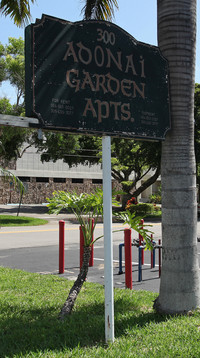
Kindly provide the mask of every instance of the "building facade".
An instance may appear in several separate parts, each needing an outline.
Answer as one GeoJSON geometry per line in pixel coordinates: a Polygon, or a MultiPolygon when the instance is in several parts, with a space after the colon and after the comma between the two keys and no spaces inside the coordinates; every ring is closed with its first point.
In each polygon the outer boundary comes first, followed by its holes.
{"type": "MultiPolygon", "coordinates": [[[[14,175],[18,176],[23,183],[26,189],[22,199],[23,204],[41,204],[46,202],[47,198],[51,197],[53,192],[58,190],[69,191],[75,191],[79,193],[85,192],[89,193],[98,187],[102,187],[102,169],[101,164],[91,165],[81,165],[69,167],[68,164],[63,162],[63,160],[59,160],[54,163],[53,161],[41,163],[40,155],[34,147],[29,147],[20,159],[11,165],[10,170],[14,175]]],[[[0,204],[4,204],[19,203],[21,199],[19,191],[15,186],[13,180],[5,181],[2,176],[0,179],[0,204]]],[[[144,191],[139,199],[144,202],[148,201],[151,194],[157,191],[159,180],[155,184],[144,191]]],[[[113,180],[112,185],[116,190],[120,189],[119,184],[113,180]]]]}

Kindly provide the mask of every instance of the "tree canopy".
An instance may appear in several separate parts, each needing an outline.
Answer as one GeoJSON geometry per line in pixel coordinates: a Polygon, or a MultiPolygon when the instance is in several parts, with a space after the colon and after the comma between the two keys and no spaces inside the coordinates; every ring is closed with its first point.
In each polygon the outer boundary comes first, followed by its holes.
{"type": "Polygon", "coordinates": [[[24,50],[24,41],[21,37],[17,39],[12,37],[8,38],[8,44],[4,46],[0,43],[0,83],[4,81],[9,81],[11,85],[15,88],[16,92],[16,102],[13,108],[15,115],[20,115],[24,114],[24,105],[25,83],[25,73],[24,50]]]}

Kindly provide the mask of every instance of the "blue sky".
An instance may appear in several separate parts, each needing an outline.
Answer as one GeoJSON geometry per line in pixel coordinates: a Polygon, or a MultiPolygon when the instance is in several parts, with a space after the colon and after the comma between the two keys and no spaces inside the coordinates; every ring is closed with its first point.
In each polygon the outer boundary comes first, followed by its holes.
{"type": "MultiPolygon", "coordinates": [[[[118,0],[119,10],[115,12],[115,16],[114,23],[126,30],[129,33],[139,41],[145,42],[153,45],[157,45],[157,0],[118,0]]],[[[31,6],[32,23],[36,18],[40,18],[43,13],[64,19],[72,22],[82,20],[81,10],[84,4],[84,0],[36,0],[35,4],[31,6]]],[[[0,15],[0,42],[4,44],[8,43],[8,37],[20,37],[24,38],[24,28],[19,28],[15,26],[8,16],[6,19],[4,16],[0,15]]],[[[200,84],[200,2],[197,0],[197,49],[196,72],[196,82],[200,84]]],[[[0,87],[0,96],[6,95],[11,101],[15,96],[15,90],[10,88],[6,83],[0,87]]]]}

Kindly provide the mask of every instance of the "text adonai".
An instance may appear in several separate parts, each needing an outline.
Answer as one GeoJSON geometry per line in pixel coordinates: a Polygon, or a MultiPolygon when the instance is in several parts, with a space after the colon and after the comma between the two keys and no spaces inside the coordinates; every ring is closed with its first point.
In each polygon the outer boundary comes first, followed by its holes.
{"type": "Polygon", "coordinates": [[[96,96],[84,96],[85,105],[82,116],[96,118],[100,124],[103,118],[108,118],[111,116],[116,120],[129,121],[134,121],[131,115],[133,112],[131,107],[134,103],[133,99],[139,96],[141,99],[145,99],[145,68],[144,59],[142,55],[136,60],[133,53],[125,56],[122,51],[112,51],[107,45],[115,45],[115,33],[97,29],[97,39],[95,47],[90,48],[81,42],[76,42],[72,41],[67,43],[67,49],[62,60],[67,62],[66,79],[67,85],[74,90],[74,94],[80,91],[84,94],[84,89],[91,92],[96,96]],[[102,47],[97,41],[103,42],[102,47]],[[108,100],[101,100],[107,96],[108,100]],[[68,62],[71,65],[68,67],[68,62]],[[96,69],[91,71],[91,68],[96,69]]]}

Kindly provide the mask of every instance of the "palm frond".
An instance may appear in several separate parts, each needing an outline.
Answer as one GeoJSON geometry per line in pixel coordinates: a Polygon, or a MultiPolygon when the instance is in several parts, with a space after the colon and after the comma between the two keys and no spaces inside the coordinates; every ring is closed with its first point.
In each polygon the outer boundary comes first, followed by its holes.
{"type": "Polygon", "coordinates": [[[132,213],[128,210],[114,214],[119,219],[120,219],[125,223],[123,224],[128,224],[130,228],[134,230],[140,234],[143,238],[146,244],[146,248],[150,250],[154,249],[153,248],[151,238],[151,234],[153,234],[153,232],[146,228],[153,225],[143,225],[143,228],[141,225],[141,217],[136,217],[134,212],[132,213]]]}
{"type": "MultiPolygon", "coordinates": [[[[0,3],[0,11],[3,15],[8,16],[10,16],[14,21],[14,22],[17,26],[21,26],[26,24],[29,22],[27,21],[31,19],[30,11],[30,7],[29,0],[1,0],[0,3]]],[[[32,3],[34,3],[34,0],[31,0],[32,3]]]]}
{"type": "Polygon", "coordinates": [[[5,168],[0,167],[0,172],[6,180],[10,180],[14,181],[15,185],[16,186],[17,186],[19,190],[21,195],[24,193],[25,189],[24,185],[23,184],[20,179],[8,170],[4,169],[5,168]]]}
{"type": "MultiPolygon", "coordinates": [[[[98,188],[94,192],[89,194],[85,193],[79,194],[75,192],[69,193],[71,192],[57,191],[53,192],[53,198],[47,198],[48,203],[49,213],[54,213],[58,214],[62,209],[67,209],[74,213],[79,223],[82,228],[84,239],[84,246],[91,246],[98,238],[95,239],[93,243],[92,239],[94,230],[99,218],[103,215],[103,193],[102,189],[98,188]],[[92,219],[94,220],[92,224],[92,219]]],[[[112,197],[112,203],[116,205],[116,204],[120,204],[112,197]]]]}
{"type": "Polygon", "coordinates": [[[84,14],[84,20],[88,20],[92,19],[103,20],[112,21],[112,20],[114,16],[114,12],[115,8],[118,9],[118,4],[117,0],[86,0],[86,4],[82,10],[84,14]]]}

